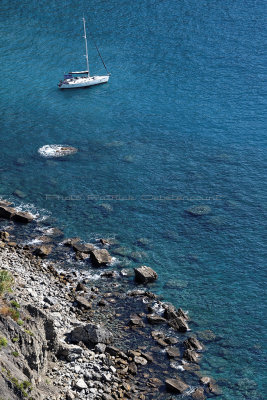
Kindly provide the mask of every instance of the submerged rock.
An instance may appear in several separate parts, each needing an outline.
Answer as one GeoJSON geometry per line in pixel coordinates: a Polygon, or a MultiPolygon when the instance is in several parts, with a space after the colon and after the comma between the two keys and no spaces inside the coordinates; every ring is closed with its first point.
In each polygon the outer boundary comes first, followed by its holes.
{"type": "Polygon", "coordinates": [[[158,277],[157,273],[151,268],[146,266],[142,266],[138,268],[136,268],[134,269],[135,273],[135,280],[140,283],[147,283],[155,281],[158,277]]]}
{"type": "Polygon", "coordinates": [[[22,191],[18,189],[14,191],[13,194],[19,198],[23,199],[24,198],[28,196],[22,191]]]}
{"type": "Polygon", "coordinates": [[[209,206],[201,205],[199,206],[193,206],[186,210],[186,212],[193,216],[200,216],[209,214],[211,212],[211,208],[209,206]]]}
{"type": "Polygon", "coordinates": [[[203,346],[197,339],[193,337],[189,337],[184,343],[185,348],[191,350],[195,350],[199,351],[203,350],[203,346]]]}
{"type": "Polygon", "coordinates": [[[216,336],[214,332],[210,330],[206,330],[204,331],[200,331],[197,333],[200,339],[204,341],[212,341],[216,340],[216,336]]]}
{"type": "Polygon", "coordinates": [[[187,287],[188,286],[188,282],[184,280],[174,279],[170,279],[164,284],[164,288],[169,289],[182,289],[187,287]]]}
{"type": "Polygon", "coordinates": [[[188,385],[179,378],[177,377],[174,379],[168,379],[165,381],[166,387],[166,389],[172,392],[181,394],[182,393],[186,391],[189,387],[189,385],[188,385]]]}

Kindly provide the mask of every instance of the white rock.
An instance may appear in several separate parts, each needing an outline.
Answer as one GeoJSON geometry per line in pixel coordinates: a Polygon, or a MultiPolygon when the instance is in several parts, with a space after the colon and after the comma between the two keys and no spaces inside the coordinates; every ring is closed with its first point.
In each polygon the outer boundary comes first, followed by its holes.
{"type": "Polygon", "coordinates": [[[81,390],[83,389],[87,389],[88,387],[84,380],[82,378],[80,379],[76,382],[75,387],[81,390]]]}

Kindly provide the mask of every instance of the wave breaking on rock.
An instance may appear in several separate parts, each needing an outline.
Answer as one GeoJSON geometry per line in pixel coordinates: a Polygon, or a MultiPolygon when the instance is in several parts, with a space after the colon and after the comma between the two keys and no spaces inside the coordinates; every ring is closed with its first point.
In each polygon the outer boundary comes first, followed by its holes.
{"type": "Polygon", "coordinates": [[[45,145],[38,149],[38,152],[41,156],[49,158],[60,157],[62,157],[70,155],[75,153],[79,150],[76,148],[71,146],[54,144],[55,145],[45,145]]]}

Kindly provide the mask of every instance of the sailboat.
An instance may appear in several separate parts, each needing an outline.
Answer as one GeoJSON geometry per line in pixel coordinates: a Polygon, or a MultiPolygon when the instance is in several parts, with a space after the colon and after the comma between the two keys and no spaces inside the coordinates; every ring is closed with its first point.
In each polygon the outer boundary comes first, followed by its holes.
{"type": "Polygon", "coordinates": [[[83,23],[84,33],[85,45],[86,55],[85,53],[87,68],[85,71],[79,71],[69,72],[68,74],[64,74],[64,79],[59,82],[58,87],[61,89],[69,89],[74,88],[87,87],[100,84],[105,83],[109,81],[110,73],[109,73],[102,57],[97,46],[95,45],[99,56],[107,72],[107,75],[97,76],[99,75],[91,76],[90,74],[88,56],[88,48],[86,32],[86,22],[83,16],[83,23]]]}

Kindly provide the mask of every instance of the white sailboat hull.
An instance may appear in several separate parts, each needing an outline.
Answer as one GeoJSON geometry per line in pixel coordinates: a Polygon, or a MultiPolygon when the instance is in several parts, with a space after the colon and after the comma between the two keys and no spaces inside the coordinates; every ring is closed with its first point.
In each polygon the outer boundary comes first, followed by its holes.
{"type": "Polygon", "coordinates": [[[59,89],[64,89],[79,88],[92,86],[101,84],[103,83],[107,83],[109,79],[109,75],[105,75],[101,76],[81,77],[75,77],[68,79],[66,79],[58,84],[59,89]]]}

